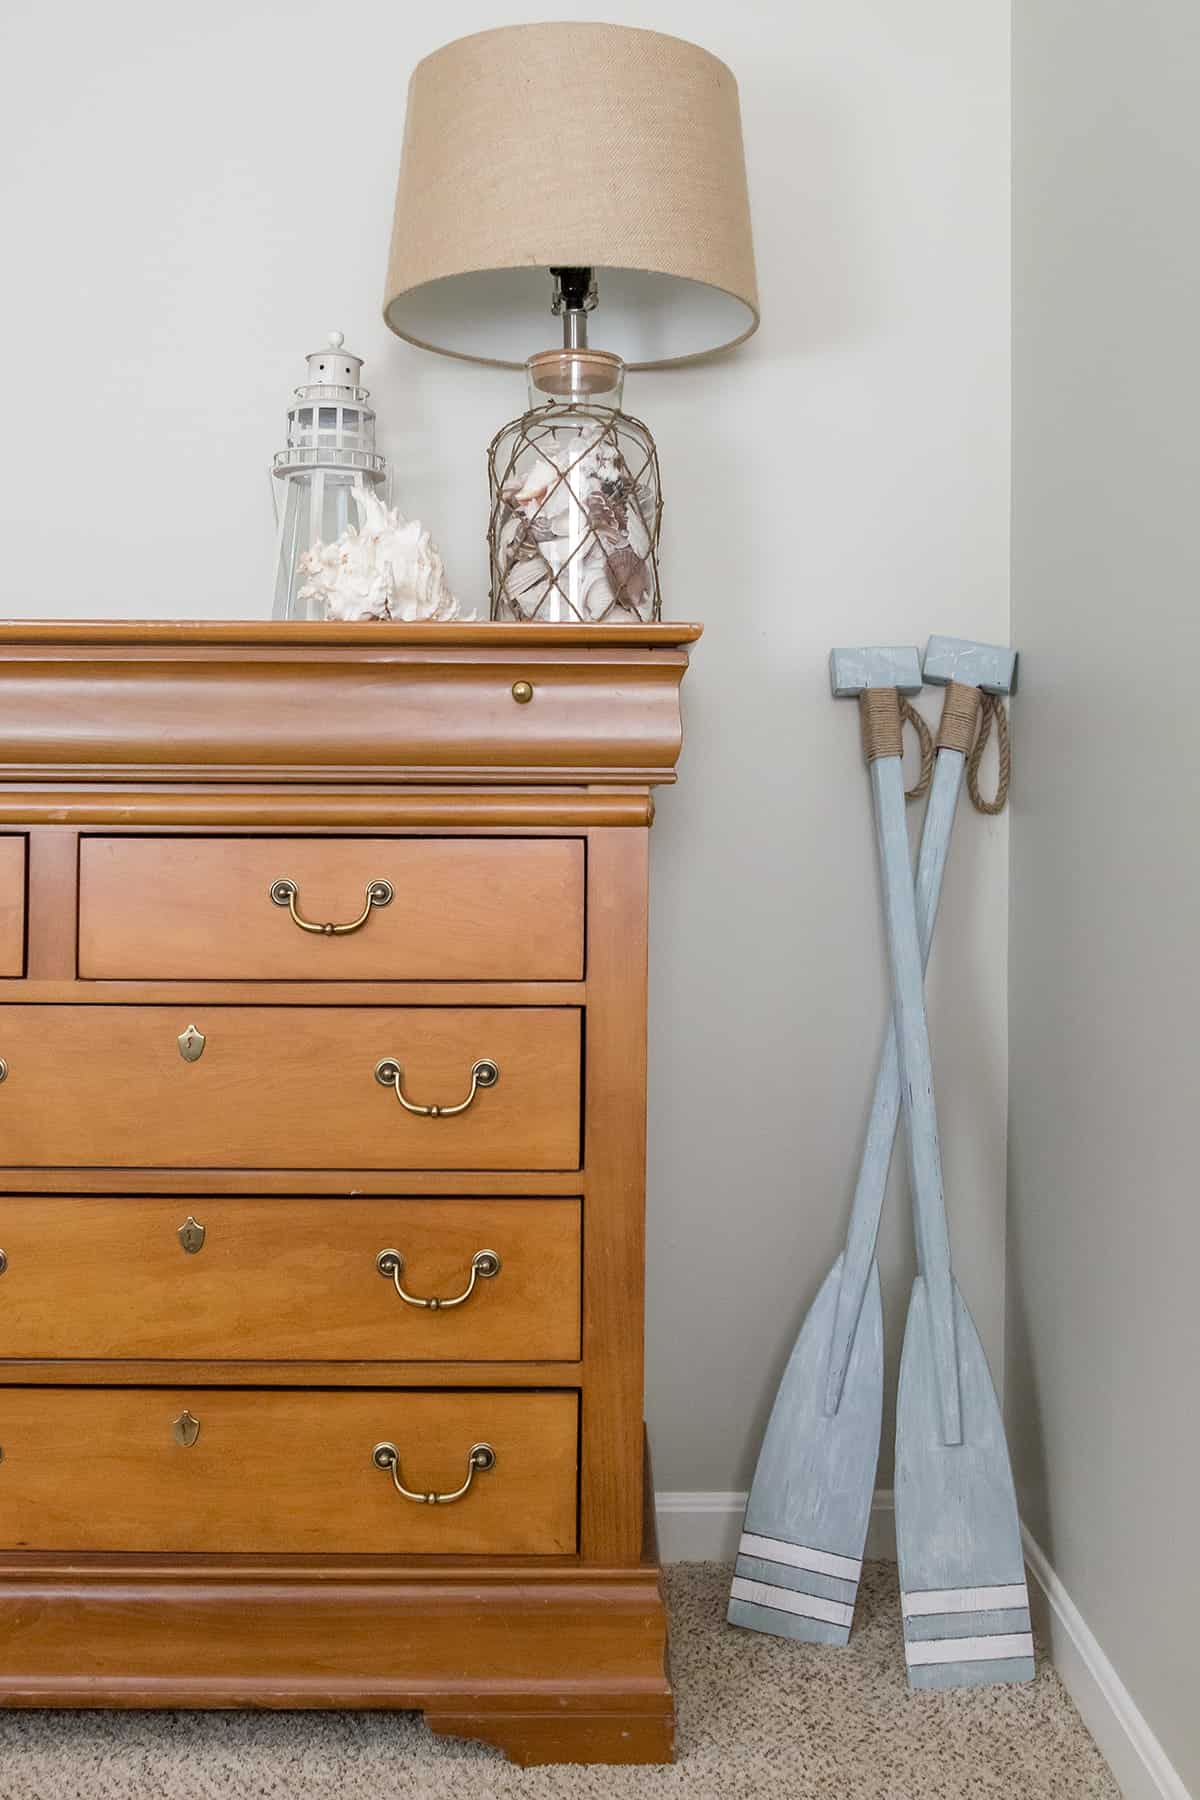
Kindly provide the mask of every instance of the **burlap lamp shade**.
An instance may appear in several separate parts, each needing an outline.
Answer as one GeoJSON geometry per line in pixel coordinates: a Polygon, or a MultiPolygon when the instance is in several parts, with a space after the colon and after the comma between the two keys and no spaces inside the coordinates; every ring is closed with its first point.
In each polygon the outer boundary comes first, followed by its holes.
{"type": "Polygon", "coordinates": [[[692,43],[651,31],[593,23],[547,23],[500,28],[455,41],[420,62],[411,79],[384,305],[386,323],[400,336],[429,350],[517,368],[550,338],[551,267],[566,265],[595,270],[599,292],[595,339],[635,368],[674,365],[737,344],[756,330],[759,315],[737,87],[726,65],[692,43]]]}

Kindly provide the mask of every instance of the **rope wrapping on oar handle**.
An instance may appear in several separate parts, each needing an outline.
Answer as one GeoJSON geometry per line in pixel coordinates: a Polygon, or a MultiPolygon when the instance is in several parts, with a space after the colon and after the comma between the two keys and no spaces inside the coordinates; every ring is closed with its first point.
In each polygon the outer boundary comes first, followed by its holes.
{"type": "Polygon", "coordinates": [[[1011,754],[1008,721],[1002,700],[997,695],[981,694],[980,724],[978,734],[967,756],[966,779],[970,799],[978,812],[993,816],[1002,812],[1007,802],[1011,778],[1011,754]],[[997,790],[990,801],[982,796],[979,785],[979,770],[989,740],[993,719],[996,727],[998,758],[997,790]]]}
{"type": "Polygon", "coordinates": [[[886,757],[901,758],[903,723],[911,724],[917,734],[920,750],[920,766],[917,780],[912,789],[906,791],[906,800],[918,800],[927,790],[931,782],[935,755],[932,735],[926,722],[913,706],[894,688],[868,688],[859,693],[860,723],[864,755],[867,762],[886,757]]]}
{"type": "Polygon", "coordinates": [[[980,689],[971,685],[950,681],[945,688],[942,713],[937,735],[937,748],[955,750],[969,757],[974,744],[978,727],[983,696],[980,689]]]}

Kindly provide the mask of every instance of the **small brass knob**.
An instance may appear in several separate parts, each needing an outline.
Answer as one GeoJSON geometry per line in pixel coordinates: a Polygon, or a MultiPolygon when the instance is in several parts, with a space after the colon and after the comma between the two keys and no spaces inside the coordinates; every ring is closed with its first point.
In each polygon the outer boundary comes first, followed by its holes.
{"type": "Polygon", "coordinates": [[[519,680],[512,685],[511,691],[514,701],[520,704],[528,704],[532,699],[534,690],[532,684],[525,680],[519,680]]]}

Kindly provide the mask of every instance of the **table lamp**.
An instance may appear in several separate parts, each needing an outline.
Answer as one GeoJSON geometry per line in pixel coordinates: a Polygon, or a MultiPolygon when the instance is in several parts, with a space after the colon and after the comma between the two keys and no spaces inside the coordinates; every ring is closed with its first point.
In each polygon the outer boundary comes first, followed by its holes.
{"type": "Polygon", "coordinates": [[[497,434],[489,450],[491,607],[494,618],[587,623],[660,617],[658,558],[661,500],[657,453],[647,427],[621,410],[625,369],[673,367],[733,347],[757,329],[759,315],[737,87],[727,66],[695,44],[654,32],[605,24],[549,23],[498,28],[452,42],[419,63],[411,79],[384,306],[388,327],[416,346],[469,360],[527,370],[529,409],[497,434]],[[547,314],[562,316],[562,348],[535,348],[547,314]],[[589,346],[589,315],[596,307],[604,349],[589,346]]]}

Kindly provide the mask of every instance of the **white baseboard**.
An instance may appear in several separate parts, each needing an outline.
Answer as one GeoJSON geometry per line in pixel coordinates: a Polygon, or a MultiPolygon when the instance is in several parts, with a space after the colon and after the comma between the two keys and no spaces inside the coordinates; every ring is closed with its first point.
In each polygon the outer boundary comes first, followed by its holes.
{"type": "MultiPolygon", "coordinates": [[[[720,1560],[732,1561],[736,1554],[747,1497],[746,1492],[658,1492],[655,1497],[661,1558],[667,1562],[720,1560]]],[[[896,1559],[893,1497],[890,1490],[876,1490],[868,1535],[867,1556],[890,1560],[896,1559]]]]}
{"type": "MultiPolygon", "coordinates": [[[[1036,1541],[1023,1529],[1024,1548],[1030,1577],[1031,1605],[1042,1642],[1127,1800],[1193,1800],[1187,1788],[1036,1541]]],[[[744,1492],[659,1492],[656,1497],[660,1552],[664,1562],[734,1560],[747,1497],[744,1492]]],[[[887,1560],[896,1558],[893,1492],[881,1489],[875,1492],[866,1555],[887,1560]]]]}
{"type": "Polygon", "coordinates": [[[1189,1791],[1039,1545],[1025,1528],[1022,1535],[1030,1582],[1031,1607],[1041,1640],[1127,1800],[1192,1800],[1189,1791]]]}

